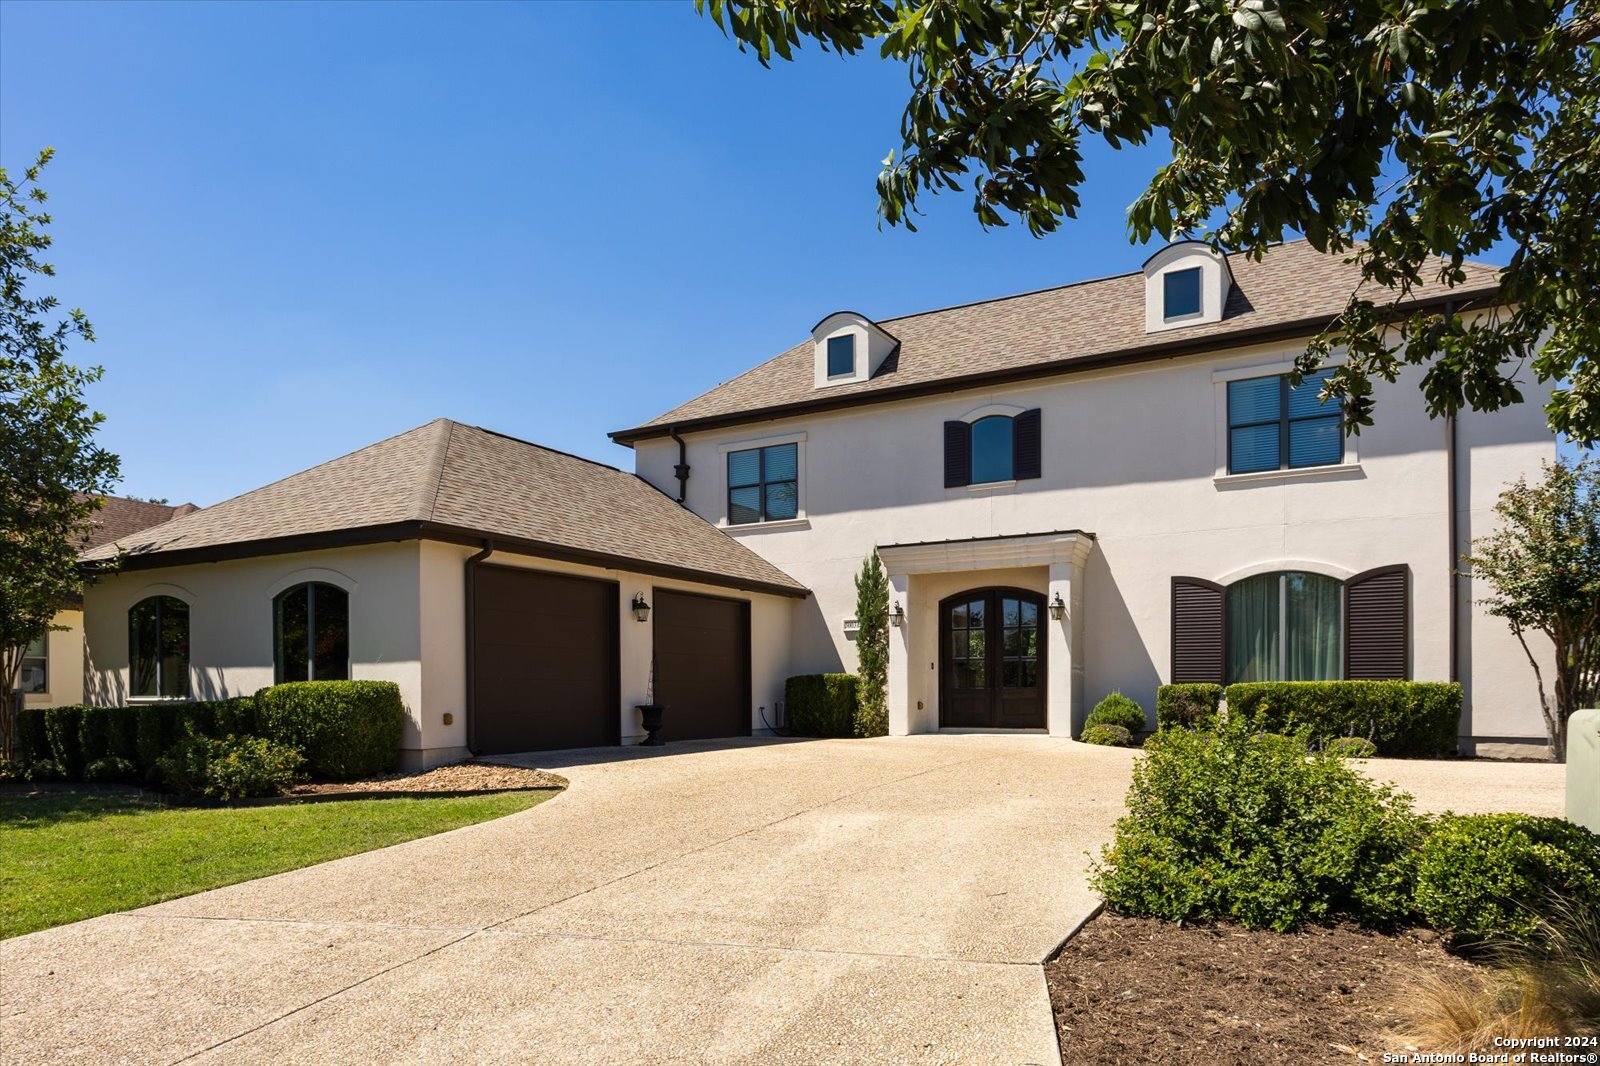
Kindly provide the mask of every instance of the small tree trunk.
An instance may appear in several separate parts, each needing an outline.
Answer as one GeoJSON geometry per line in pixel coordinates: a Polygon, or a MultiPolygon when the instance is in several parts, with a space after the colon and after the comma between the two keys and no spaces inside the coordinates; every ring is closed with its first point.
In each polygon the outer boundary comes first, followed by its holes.
{"type": "Polygon", "coordinates": [[[1563,725],[1552,711],[1550,699],[1544,684],[1543,674],[1537,659],[1529,647],[1521,627],[1513,625],[1512,630],[1523,650],[1535,674],[1543,716],[1550,740],[1549,757],[1551,761],[1564,761],[1565,751],[1565,738],[1563,725]]]}
{"type": "Polygon", "coordinates": [[[17,701],[15,691],[22,661],[26,648],[20,646],[0,651],[0,758],[8,761],[14,758],[15,713],[17,701]]]}

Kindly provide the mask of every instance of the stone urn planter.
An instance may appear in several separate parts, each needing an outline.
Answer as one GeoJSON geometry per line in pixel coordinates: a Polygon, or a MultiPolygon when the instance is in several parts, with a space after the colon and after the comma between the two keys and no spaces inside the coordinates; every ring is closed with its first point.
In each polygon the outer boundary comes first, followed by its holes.
{"type": "Polygon", "coordinates": [[[635,705],[641,715],[643,727],[647,734],[646,738],[640,743],[646,746],[662,746],[666,743],[659,735],[666,706],[657,704],[635,705]]]}

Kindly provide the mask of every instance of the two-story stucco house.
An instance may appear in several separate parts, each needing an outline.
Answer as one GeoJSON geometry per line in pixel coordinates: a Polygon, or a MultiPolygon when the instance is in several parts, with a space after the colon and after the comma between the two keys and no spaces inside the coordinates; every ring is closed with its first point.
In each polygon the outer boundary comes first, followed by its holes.
{"type": "MultiPolygon", "coordinates": [[[[1456,560],[1484,530],[1500,489],[1556,453],[1538,404],[1439,421],[1426,417],[1416,371],[1378,388],[1377,426],[1347,438],[1311,380],[1291,389],[1285,376],[1306,341],[1341,311],[1356,281],[1356,268],[1300,242],[1279,247],[1258,262],[1185,241],[1160,250],[1135,273],[887,320],[845,310],[824,316],[804,342],[642,426],[611,435],[636,449],[638,473],[808,587],[813,597],[795,606],[792,672],[852,669],[853,575],[876,548],[890,575],[894,603],[890,682],[891,733],[1021,727],[1073,735],[1093,702],[1117,689],[1150,710],[1161,682],[1367,678],[1460,679],[1468,696],[1462,731],[1472,747],[1505,753],[1544,742],[1533,674],[1505,623],[1482,614],[1456,560]]],[[[1470,265],[1468,285],[1417,291],[1416,307],[1492,305],[1495,270],[1470,265]]]]}
{"type": "MultiPolygon", "coordinates": [[[[1531,755],[1544,743],[1532,672],[1504,624],[1481,613],[1455,560],[1486,527],[1499,490],[1556,453],[1538,405],[1431,421],[1412,372],[1378,389],[1378,425],[1352,439],[1319,401],[1317,381],[1288,385],[1294,355],[1344,307],[1358,270],[1295,242],[1254,261],[1183,242],[1160,251],[1136,273],[891,319],[842,310],[825,316],[798,345],[646,424],[611,435],[636,451],[633,475],[475,427],[440,420],[89,553],[126,559],[84,599],[88,696],[98,702],[231,695],[287,679],[380,678],[398,683],[412,718],[404,744],[410,764],[433,764],[466,755],[638,741],[641,703],[667,704],[667,740],[761,733],[780,725],[787,676],[853,668],[854,575],[871,551],[883,557],[892,586],[890,732],[1006,728],[1073,736],[1093,703],[1115,688],[1152,707],[1161,682],[1349,678],[1459,679],[1466,688],[1465,747],[1531,755]]],[[[1468,285],[1415,292],[1414,307],[1489,308],[1497,298],[1493,268],[1471,265],[1468,285]]]]}

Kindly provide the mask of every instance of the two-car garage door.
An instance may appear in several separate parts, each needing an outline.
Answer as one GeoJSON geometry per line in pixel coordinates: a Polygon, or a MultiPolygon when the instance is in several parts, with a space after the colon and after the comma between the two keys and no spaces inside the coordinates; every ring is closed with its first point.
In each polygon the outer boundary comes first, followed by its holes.
{"type": "MultiPolygon", "coordinates": [[[[473,642],[474,647],[471,746],[479,755],[618,744],[621,725],[619,631],[622,622],[616,583],[560,574],[483,564],[474,571],[473,642]]],[[[656,701],[668,705],[662,735],[670,741],[749,734],[749,607],[748,603],[658,589],[651,622],[654,640],[656,701]]]]}

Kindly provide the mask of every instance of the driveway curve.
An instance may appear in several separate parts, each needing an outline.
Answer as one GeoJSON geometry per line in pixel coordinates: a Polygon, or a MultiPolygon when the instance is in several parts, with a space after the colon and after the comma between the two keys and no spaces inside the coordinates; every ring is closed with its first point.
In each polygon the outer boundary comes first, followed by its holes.
{"type": "Polygon", "coordinates": [[[1086,867],[1120,812],[1134,753],[1037,736],[938,735],[861,741],[736,741],[550,754],[511,760],[558,771],[572,782],[565,794],[526,812],[433,837],[0,943],[0,1054],[9,1062],[173,1063],[1059,1063],[1041,962],[1093,907],[1086,867]]]}

